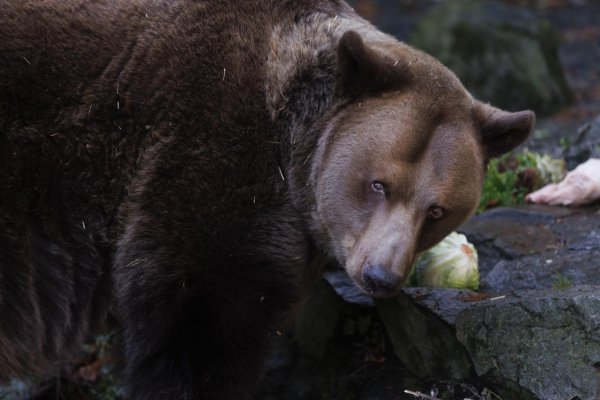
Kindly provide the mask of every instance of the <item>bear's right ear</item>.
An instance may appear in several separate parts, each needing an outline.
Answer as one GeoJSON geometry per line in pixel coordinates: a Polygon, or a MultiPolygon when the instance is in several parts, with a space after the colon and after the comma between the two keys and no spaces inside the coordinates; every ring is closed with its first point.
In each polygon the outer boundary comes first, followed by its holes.
{"type": "Polygon", "coordinates": [[[343,96],[354,98],[368,94],[379,93],[384,91],[395,90],[406,84],[409,79],[409,73],[408,66],[401,60],[393,60],[385,56],[373,48],[366,45],[360,35],[354,31],[346,31],[340,39],[338,49],[338,68],[343,96]]]}
{"type": "Polygon", "coordinates": [[[508,112],[486,104],[476,101],[474,105],[475,107],[475,116],[480,129],[480,138],[486,160],[499,156],[512,150],[527,139],[533,128],[535,121],[535,115],[532,111],[508,112]]]}

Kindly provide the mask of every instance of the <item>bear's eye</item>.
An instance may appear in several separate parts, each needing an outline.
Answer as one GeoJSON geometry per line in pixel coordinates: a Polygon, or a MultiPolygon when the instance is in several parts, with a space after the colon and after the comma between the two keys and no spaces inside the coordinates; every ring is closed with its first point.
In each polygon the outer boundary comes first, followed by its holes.
{"type": "Polygon", "coordinates": [[[371,184],[371,189],[373,192],[381,195],[384,196],[386,195],[386,185],[379,181],[373,181],[371,184]]]}
{"type": "Polygon", "coordinates": [[[436,205],[434,205],[430,207],[428,211],[428,215],[431,220],[438,220],[444,216],[444,210],[440,207],[436,205]]]}

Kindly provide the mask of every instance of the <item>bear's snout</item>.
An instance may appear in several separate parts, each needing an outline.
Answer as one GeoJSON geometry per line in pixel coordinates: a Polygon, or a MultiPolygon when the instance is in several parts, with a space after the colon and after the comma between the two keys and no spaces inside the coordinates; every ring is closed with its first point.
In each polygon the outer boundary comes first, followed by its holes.
{"type": "Polygon", "coordinates": [[[373,265],[368,263],[363,267],[362,276],[363,280],[370,294],[375,297],[388,297],[396,294],[400,286],[403,279],[402,275],[393,272],[384,266],[379,264],[373,265]]]}

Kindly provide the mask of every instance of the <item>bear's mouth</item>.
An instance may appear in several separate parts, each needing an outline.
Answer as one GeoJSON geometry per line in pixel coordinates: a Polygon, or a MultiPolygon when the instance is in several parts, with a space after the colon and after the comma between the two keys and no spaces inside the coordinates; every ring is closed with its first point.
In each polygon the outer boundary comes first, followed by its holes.
{"type": "Polygon", "coordinates": [[[404,268],[393,267],[389,262],[385,262],[381,257],[372,257],[364,253],[354,252],[344,265],[344,268],[356,287],[366,294],[374,298],[388,298],[397,296],[404,285],[412,264],[412,257],[407,261],[408,267],[404,268]]]}
{"type": "Polygon", "coordinates": [[[349,274],[355,286],[364,293],[369,296],[375,298],[389,298],[397,296],[404,285],[405,279],[402,278],[399,282],[392,284],[386,284],[368,279],[365,279],[362,273],[362,268],[358,277],[357,275],[349,274]]]}
{"type": "Polygon", "coordinates": [[[382,298],[380,299],[390,298],[394,297],[398,295],[402,287],[402,285],[393,288],[387,287],[382,287],[376,286],[374,287],[365,285],[363,282],[353,279],[354,284],[364,293],[369,296],[375,298],[382,298]]]}

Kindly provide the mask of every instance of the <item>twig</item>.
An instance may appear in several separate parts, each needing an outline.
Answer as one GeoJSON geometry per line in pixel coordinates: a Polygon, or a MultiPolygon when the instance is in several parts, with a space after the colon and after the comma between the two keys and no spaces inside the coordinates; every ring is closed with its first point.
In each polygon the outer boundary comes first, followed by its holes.
{"type": "Polygon", "coordinates": [[[287,99],[283,93],[282,89],[281,88],[280,86],[279,89],[280,94],[285,101],[287,102],[287,99]]]}
{"type": "Polygon", "coordinates": [[[302,166],[303,166],[307,163],[311,156],[312,156],[313,152],[311,152],[307,157],[303,163],[302,166]]]}
{"type": "Polygon", "coordinates": [[[404,393],[409,394],[415,397],[425,400],[441,400],[439,398],[427,395],[420,392],[414,392],[409,390],[405,390],[404,393]]]}

